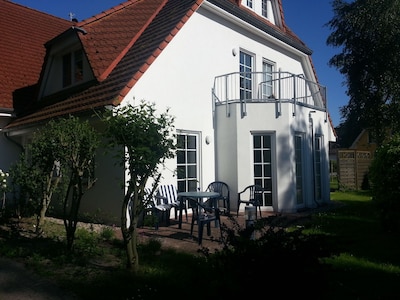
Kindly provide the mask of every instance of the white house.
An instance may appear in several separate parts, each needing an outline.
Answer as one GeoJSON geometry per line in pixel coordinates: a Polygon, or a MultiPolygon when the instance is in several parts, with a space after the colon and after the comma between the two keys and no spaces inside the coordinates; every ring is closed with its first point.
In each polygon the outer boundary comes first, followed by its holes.
{"type": "MultiPolygon", "coordinates": [[[[250,184],[260,184],[264,187],[263,210],[279,212],[295,212],[301,209],[310,208],[330,202],[329,173],[329,142],[337,140],[327,109],[326,89],[318,81],[311,59],[312,52],[285,24],[281,0],[130,0],[86,20],[69,23],[68,29],[61,30],[46,42],[46,52],[36,91],[23,99],[31,103],[2,127],[5,145],[15,150],[15,144],[24,145],[33,129],[43,125],[51,118],[74,114],[90,118],[97,109],[108,109],[129,103],[134,104],[143,99],[155,103],[160,112],[170,107],[170,114],[175,116],[175,126],[179,142],[178,157],[168,161],[163,172],[162,183],[174,183],[180,191],[203,189],[213,180],[225,181],[230,186],[231,210],[236,211],[237,193],[250,184]]],[[[123,170],[114,165],[113,161],[99,150],[96,170],[97,184],[84,197],[81,210],[101,214],[106,218],[118,220],[124,191],[120,185],[125,175],[123,170]]]]}

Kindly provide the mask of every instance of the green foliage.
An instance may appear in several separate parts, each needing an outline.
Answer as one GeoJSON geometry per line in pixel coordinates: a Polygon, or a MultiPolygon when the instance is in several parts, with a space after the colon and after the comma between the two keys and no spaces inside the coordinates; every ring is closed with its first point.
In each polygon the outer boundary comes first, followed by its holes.
{"type": "Polygon", "coordinates": [[[28,199],[21,202],[31,204],[37,216],[37,232],[40,233],[45,216],[54,194],[58,193],[63,200],[65,216],[69,215],[70,221],[66,220],[66,228],[69,239],[69,247],[72,247],[73,237],[76,227],[76,221],[84,188],[83,185],[86,180],[87,188],[91,187],[93,180],[94,162],[95,152],[99,143],[97,134],[87,121],[81,121],[78,117],[70,116],[66,118],[54,119],[44,126],[38,129],[33,133],[32,140],[27,146],[27,155],[22,155],[19,161],[11,167],[10,171],[14,185],[18,186],[20,191],[20,199],[27,195],[28,199]]]}
{"type": "Polygon", "coordinates": [[[148,178],[156,175],[158,165],[163,163],[165,159],[173,157],[175,147],[174,143],[173,126],[174,118],[168,114],[168,110],[156,117],[155,105],[142,101],[139,105],[135,106],[129,105],[119,108],[110,115],[106,115],[106,120],[108,125],[107,132],[110,147],[122,146],[127,147],[127,152],[120,156],[116,157],[118,163],[122,166],[128,165],[128,170],[132,177],[131,181],[134,182],[137,176],[148,178]]]}
{"type": "MultiPolygon", "coordinates": [[[[382,142],[385,136],[385,128],[391,128],[398,132],[400,127],[398,99],[400,95],[400,61],[398,53],[400,52],[400,27],[394,25],[400,17],[400,0],[394,0],[358,0],[354,1],[334,0],[333,5],[334,17],[327,24],[333,31],[327,39],[327,44],[340,48],[341,52],[333,56],[329,63],[340,71],[346,77],[347,92],[350,98],[348,104],[341,108],[342,117],[346,119],[341,129],[341,133],[353,135],[352,141],[363,128],[369,128],[374,132],[378,145],[382,142]]],[[[344,138],[342,148],[347,144],[349,139],[344,138]]]]}
{"type": "Polygon", "coordinates": [[[99,235],[92,230],[88,231],[88,230],[82,228],[78,228],[76,231],[75,244],[75,248],[78,253],[82,253],[86,255],[92,255],[99,254],[101,250],[98,246],[98,243],[99,235]]]}
{"type": "Polygon", "coordinates": [[[400,136],[396,135],[388,142],[379,147],[376,152],[370,168],[369,175],[372,185],[373,198],[379,209],[384,227],[388,230],[400,232],[400,149],[400,136]]]}
{"type": "Polygon", "coordinates": [[[95,181],[94,175],[95,163],[95,157],[96,151],[99,145],[99,136],[95,129],[90,125],[88,121],[82,121],[78,118],[70,115],[69,118],[59,120],[56,127],[58,130],[57,141],[62,147],[63,154],[61,162],[61,165],[65,165],[68,169],[68,185],[64,199],[64,220],[67,236],[67,249],[72,250],[74,241],[74,237],[76,229],[81,200],[86,190],[91,188],[95,181]]]}
{"type": "MultiPolygon", "coordinates": [[[[61,224],[51,224],[52,219],[45,223],[44,229],[49,238],[35,238],[31,241],[26,239],[27,230],[23,230],[24,239],[13,230],[11,234],[2,230],[5,226],[0,226],[0,252],[3,256],[12,257],[59,284],[67,291],[71,291],[81,299],[103,299],[112,291],[113,299],[160,299],[173,287],[179,287],[179,294],[176,298],[204,299],[205,294],[220,299],[236,299],[239,291],[248,298],[257,298],[261,288],[265,287],[280,291],[284,298],[305,296],[309,299],[398,299],[400,294],[398,287],[400,272],[400,245],[397,234],[382,231],[376,211],[369,191],[358,191],[346,192],[337,191],[331,194],[332,206],[309,214],[284,217],[270,218],[266,224],[272,224],[277,231],[266,233],[262,241],[249,241],[250,232],[245,232],[238,226],[230,244],[237,244],[238,252],[218,252],[214,258],[210,250],[205,256],[173,250],[163,246],[158,231],[138,245],[141,261],[140,271],[135,274],[124,269],[124,248],[122,242],[115,240],[111,243],[101,238],[97,240],[97,247],[102,250],[93,255],[78,248],[76,252],[65,254],[64,236],[60,235],[61,224]],[[321,266],[315,265],[316,259],[303,252],[308,248],[320,260],[321,266]],[[333,256],[325,257],[324,248],[332,252],[333,256]],[[286,227],[290,232],[279,231],[280,226],[286,227]],[[316,235],[315,242],[306,235],[316,235]],[[303,266],[307,261],[311,261],[311,266],[303,266]],[[239,273],[237,267],[249,273],[239,273]],[[340,253],[336,256],[334,250],[339,248],[340,253]],[[294,259],[300,259],[292,264],[288,263],[294,259]],[[282,261],[277,260],[287,258],[289,262],[282,261]],[[295,248],[298,244],[299,254],[295,248]],[[249,257],[244,251],[249,251],[249,257]],[[305,262],[301,261],[305,257],[305,262]]],[[[170,238],[177,238],[176,243],[186,243],[176,235],[171,235],[170,227],[165,233],[170,238]]],[[[262,221],[256,228],[262,227],[262,221]]],[[[86,234],[91,235],[92,229],[86,234]]]]}
{"type": "Polygon", "coordinates": [[[113,239],[115,237],[115,233],[113,228],[107,227],[103,227],[100,232],[100,234],[101,238],[102,238],[109,241],[113,239]]]}
{"type": "Polygon", "coordinates": [[[290,274],[290,289],[296,290],[296,296],[307,295],[307,299],[320,299],[321,294],[327,290],[326,271],[330,270],[328,265],[321,264],[320,259],[335,254],[335,249],[328,241],[326,236],[317,234],[312,235],[304,234],[300,228],[290,230],[286,229],[287,222],[286,218],[279,216],[274,216],[268,218],[257,220],[253,227],[242,228],[232,216],[230,220],[233,226],[223,224],[224,242],[224,248],[208,256],[208,264],[213,267],[212,273],[219,281],[209,281],[216,286],[211,287],[218,291],[218,287],[225,287],[217,297],[223,297],[224,299],[233,298],[242,291],[244,287],[253,288],[255,282],[258,282],[262,273],[262,279],[275,289],[282,290],[288,287],[288,282],[276,274],[290,274]],[[313,283],[313,289],[304,289],[303,277],[313,283]],[[255,238],[251,238],[254,230],[255,238]]]}
{"type": "Polygon", "coordinates": [[[128,262],[127,266],[137,271],[138,267],[137,236],[136,230],[137,224],[148,200],[145,196],[145,189],[148,179],[153,177],[156,185],[161,175],[158,167],[165,162],[165,160],[174,156],[175,144],[174,125],[173,127],[174,118],[168,114],[169,109],[158,115],[156,113],[155,104],[142,101],[136,106],[129,105],[115,109],[113,112],[109,112],[105,114],[104,119],[107,126],[106,135],[109,139],[108,145],[112,148],[126,149],[120,155],[116,157],[116,163],[127,168],[129,178],[127,180],[127,189],[122,206],[121,219],[121,226],[124,239],[127,249],[128,262]],[[130,220],[126,216],[128,211],[130,211],[130,220]]]}
{"type": "MultiPolygon", "coordinates": [[[[33,133],[31,142],[26,147],[26,155],[22,154],[19,160],[10,167],[10,173],[14,184],[20,192],[20,204],[24,205],[29,204],[32,208],[38,219],[37,229],[39,233],[45,215],[52,199],[53,194],[58,191],[62,187],[61,183],[63,179],[61,174],[63,174],[66,166],[62,163],[64,151],[62,145],[58,139],[61,129],[53,119],[48,125],[38,129],[33,133]]],[[[25,209],[25,212],[29,213],[31,209],[25,209]]]]}

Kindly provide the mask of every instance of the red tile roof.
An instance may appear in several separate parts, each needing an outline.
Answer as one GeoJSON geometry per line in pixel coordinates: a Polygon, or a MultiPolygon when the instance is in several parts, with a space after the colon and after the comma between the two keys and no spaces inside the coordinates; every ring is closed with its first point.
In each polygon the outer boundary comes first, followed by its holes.
{"type": "Polygon", "coordinates": [[[0,62],[0,111],[13,110],[13,93],[17,90],[21,88],[37,84],[45,55],[45,49],[44,44],[49,40],[72,25],[69,21],[52,16],[6,0],[0,0],[0,62]]]}
{"type": "MultiPolygon", "coordinates": [[[[97,80],[87,84],[83,89],[62,91],[42,99],[25,115],[19,117],[5,128],[8,129],[31,125],[54,117],[85,112],[108,105],[118,105],[147,69],[201,4],[203,0],[129,0],[121,4],[87,20],[81,22],[75,25],[87,31],[87,35],[79,34],[83,46],[95,76],[97,80]]],[[[282,39],[306,53],[311,52],[284,24],[282,29],[260,18],[250,17],[255,26],[258,26],[282,39]]],[[[235,0],[208,0],[212,3],[226,9],[240,17],[249,18],[248,11],[235,0]]]]}

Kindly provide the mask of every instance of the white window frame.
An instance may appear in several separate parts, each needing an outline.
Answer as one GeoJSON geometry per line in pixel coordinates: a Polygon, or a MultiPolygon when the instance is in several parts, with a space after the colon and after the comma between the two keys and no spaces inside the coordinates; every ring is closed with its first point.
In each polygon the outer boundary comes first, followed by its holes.
{"type": "Polygon", "coordinates": [[[275,70],[275,63],[266,59],[263,59],[262,66],[262,82],[263,80],[261,87],[261,98],[264,99],[268,99],[273,97],[274,95],[274,79],[273,75],[275,70]]]}
{"type": "Polygon", "coordinates": [[[316,201],[318,202],[322,201],[323,187],[322,177],[323,171],[323,136],[321,135],[315,134],[314,138],[313,136],[314,141],[313,146],[313,150],[314,156],[313,154],[314,164],[314,196],[316,201]]]}
{"type": "Polygon", "coordinates": [[[251,53],[241,49],[239,56],[239,68],[240,76],[239,80],[240,98],[242,100],[246,100],[253,99],[254,88],[254,84],[255,80],[254,81],[253,75],[255,71],[255,55],[251,53]]]}
{"type": "Polygon", "coordinates": [[[254,183],[260,185],[264,188],[263,195],[262,203],[262,207],[268,207],[272,209],[274,202],[276,198],[275,185],[276,176],[275,149],[276,145],[275,140],[275,133],[267,131],[266,132],[252,132],[251,135],[252,141],[253,163],[253,173],[254,183]],[[270,141],[269,147],[261,143],[260,147],[256,147],[255,142],[255,137],[268,137],[270,141]],[[269,159],[265,159],[268,155],[269,159]]]}
{"type": "Polygon", "coordinates": [[[305,191],[304,187],[305,181],[305,167],[306,169],[305,162],[305,134],[300,132],[296,132],[295,135],[294,145],[295,153],[295,165],[296,187],[296,203],[298,207],[304,207],[305,203],[305,191]]]}
{"type": "Polygon", "coordinates": [[[178,130],[177,133],[178,144],[176,156],[177,166],[177,187],[179,192],[195,191],[199,188],[200,184],[200,179],[201,165],[200,161],[201,155],[200,148],[201,150],[201,132],[191,131],[178,130]],[[181,144],[180,139],[182,136],[184,139],[184,145],[181,144]],[[193,144],[187,142],[195,142],[195,147],[193,148],[193,144]]]}

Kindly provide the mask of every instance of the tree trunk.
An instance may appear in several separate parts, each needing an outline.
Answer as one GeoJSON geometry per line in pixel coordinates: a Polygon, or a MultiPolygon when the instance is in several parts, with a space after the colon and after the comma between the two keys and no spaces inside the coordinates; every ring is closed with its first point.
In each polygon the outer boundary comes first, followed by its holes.
{"type": "Polygon", "coordinates": [[[42,232],[42,228],[47,210],[50,202],[49,198],[48,200],[49,195],[43,195],[42,203],[40,211],[37,217],[36,231],[35,231],[37,235],[40,235],[42,232]]]}
{"type": "Polygon", "coordinates": [[[78,216],[80,205],[81,200],[83,196],[82,183],[82,178],[77,173],[73,173],[71,181],[64,201],[64,224],[66,229],[67,241],[67,249],[72,252],[75,236],[75,234],[78,222],[78,216]],[[72,190],[71,200],[68,202],[69,198],[70,190],[72,190]]]}
{"type": "Polygon", "coordinates": [[[137,249],[137,224],[138,218],[137,201],[138,203],[137,195],[131,198],[131,193],[128,192],[124,198],[124,202],[122,206],[121,221],[121,229],[124,242],[126,248],[127,258],[127,269],[137,272],[139,268],[139,257],[137,249]]]}
{"type": "Polygon", "coordinates": [[[53,174],[55,167],[53,164],[53,168],[49,174],[47,178],[47,184],[46,189],[43,195],[41,209],[38,216],[37,214],[36,234],[41,234],[44,221],[46,213],[50,204],[52,196],[54,191],[57,187],[60,181],[61,176],[59,176],[54,179],[53,178],[53,174]]]}

